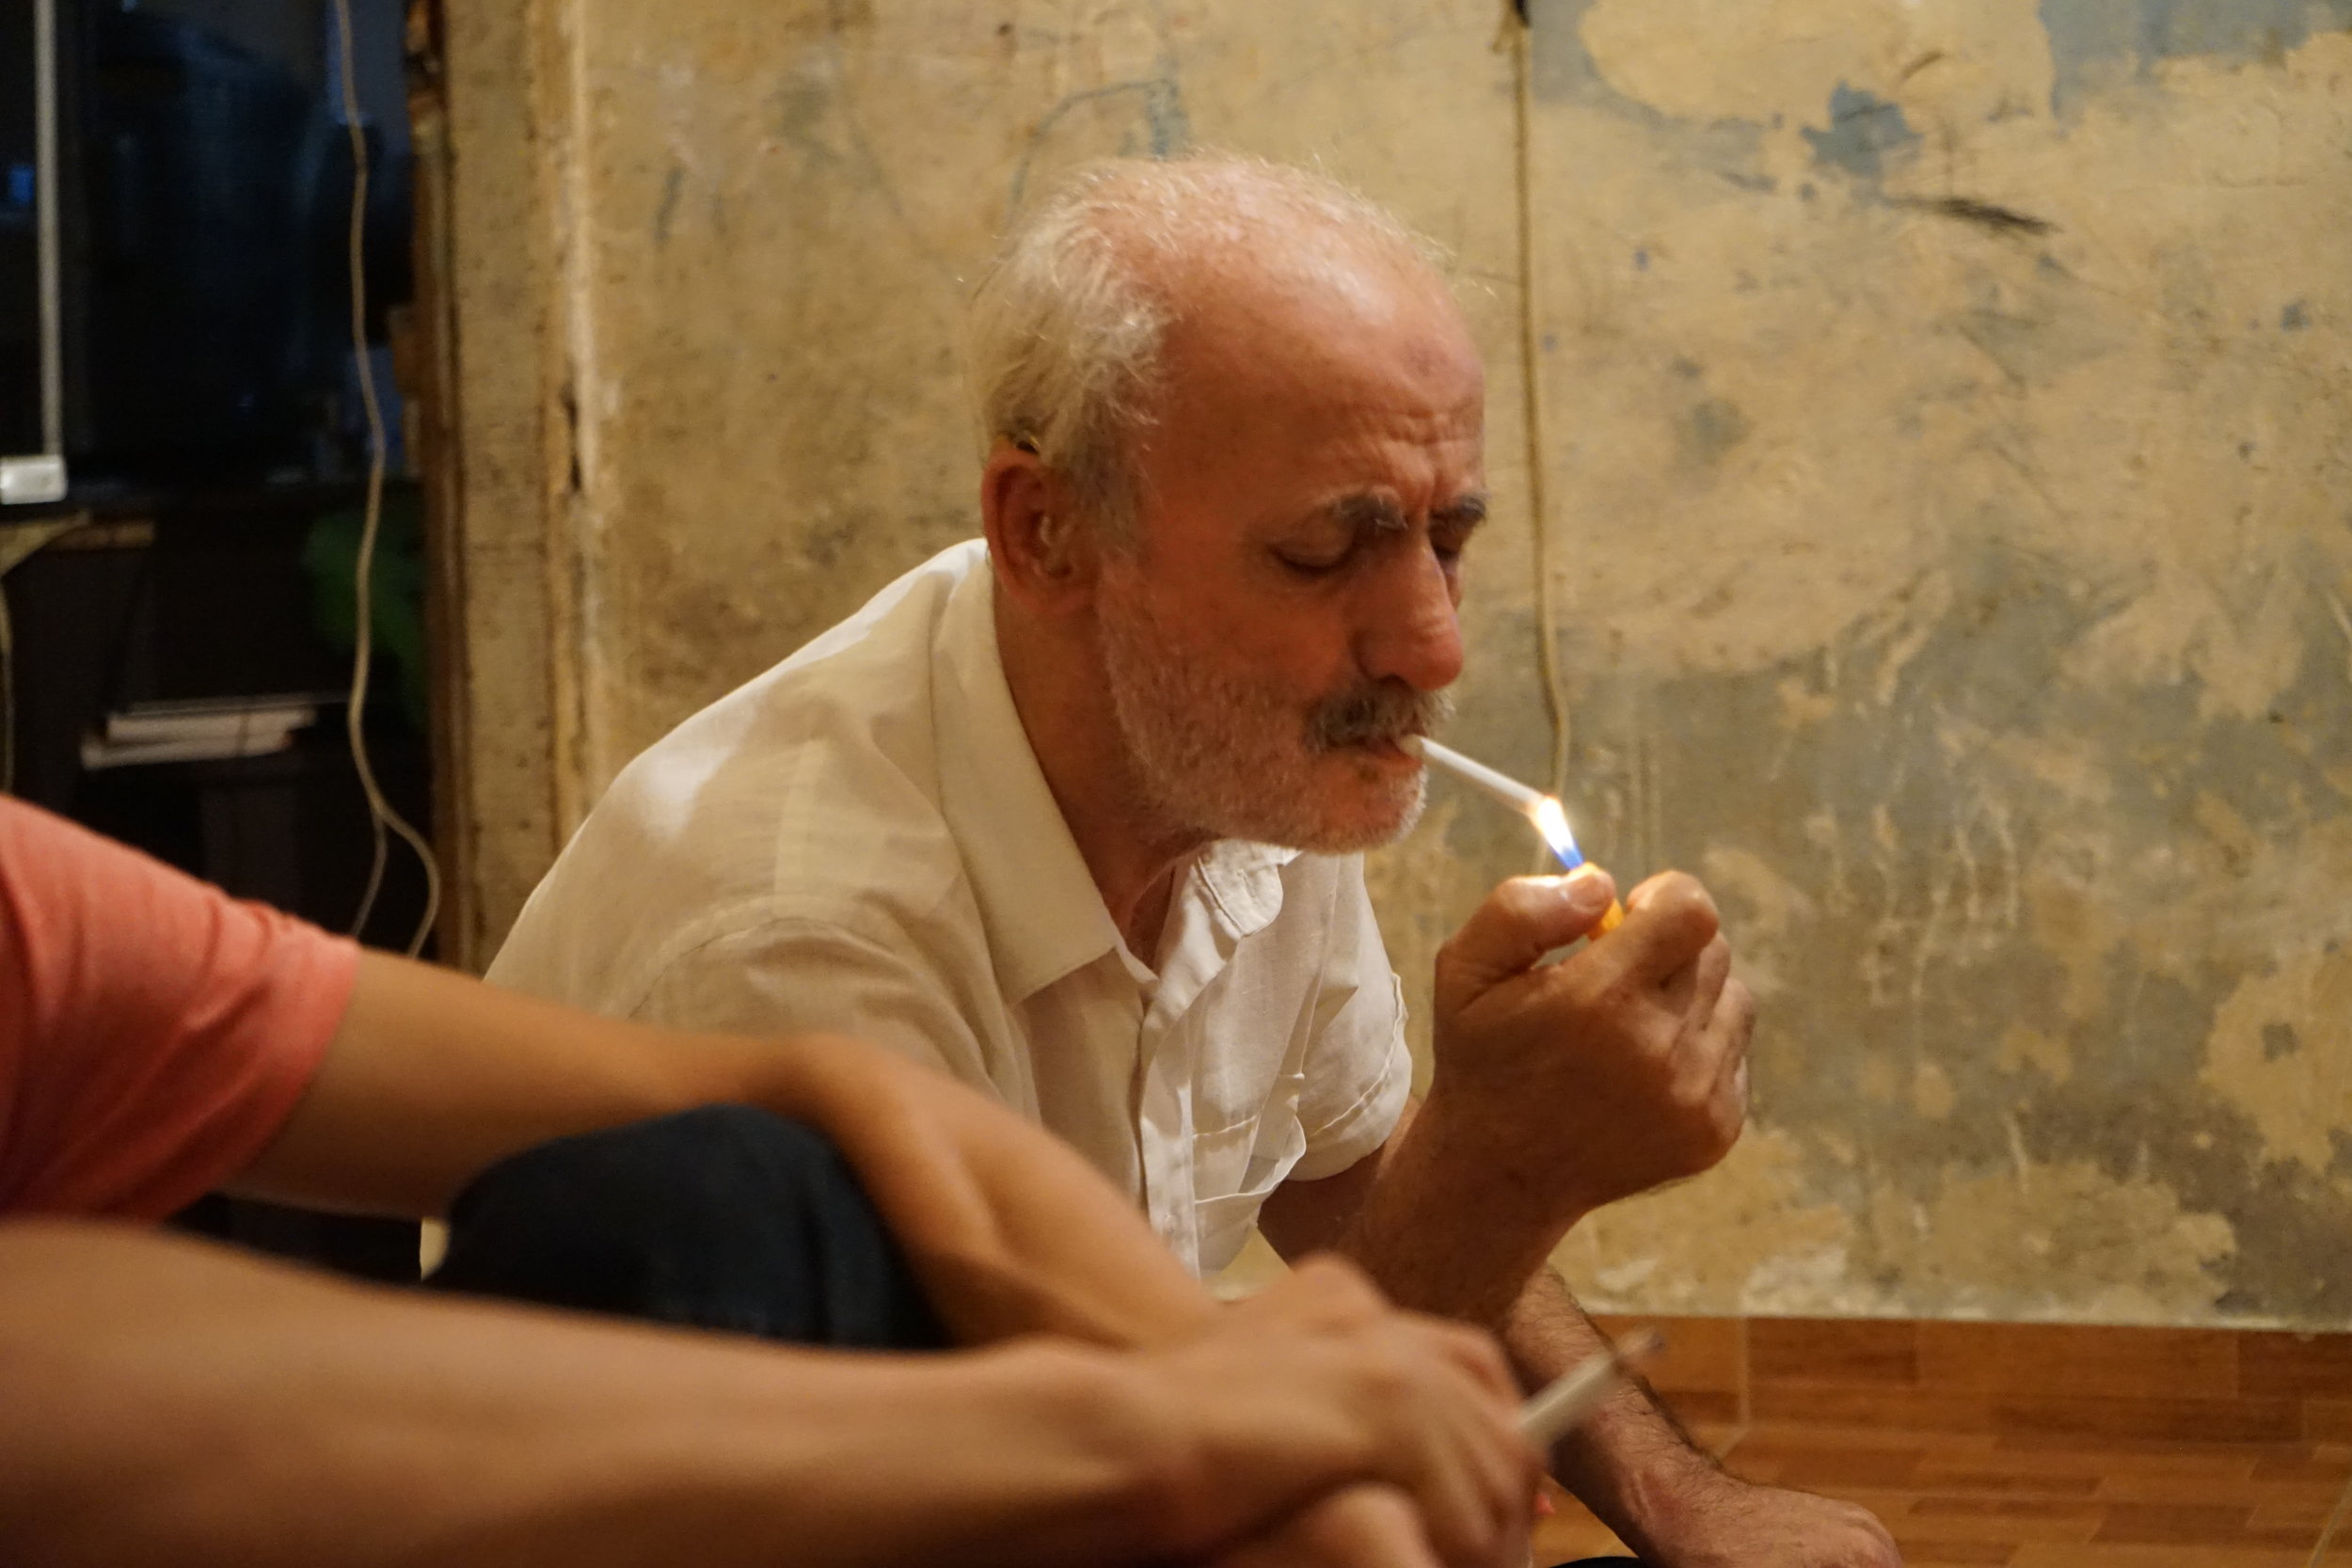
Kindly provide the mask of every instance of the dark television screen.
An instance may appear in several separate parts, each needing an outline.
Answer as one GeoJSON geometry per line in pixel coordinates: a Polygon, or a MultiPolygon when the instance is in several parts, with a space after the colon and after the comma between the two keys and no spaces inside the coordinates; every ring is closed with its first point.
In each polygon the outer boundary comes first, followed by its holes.
{"type": "MultiPolygon", "coordinates": [[[[112,480],[154,486],[339,477],[352,470],[358,439],[348,301],[347,231],[353,186],[352,151],[334,87],[332,13],[312,0],[59,0],[65,296],[66,447],[77,482],[112,480]]],[[[381,341],[384,306],[407,297],[408,180],[397,0],[358,0],[363,128],[370,175],[367,232],[371,340],[381,341]]]]}
{"type": "Polygon", "coordinates": [[[84,11],[76,159],[83,195],[69,258],[78,300],[71,343],[77,394],[71,445],[90,468],[152,475],[156,468],[225,473],[264,468],[299,458],[307,390],[324,378],[306,245],[330,135],[315,102],[289,70],[190,20],[99,5],[84,11]]]}
{"type": "Polygon", "coordinates": [[[37,146],[34,6],[25,0],[0,5],[0,456],[38,453],[43,448],[40,394],[40,322],[38,260],[37,146]]]}

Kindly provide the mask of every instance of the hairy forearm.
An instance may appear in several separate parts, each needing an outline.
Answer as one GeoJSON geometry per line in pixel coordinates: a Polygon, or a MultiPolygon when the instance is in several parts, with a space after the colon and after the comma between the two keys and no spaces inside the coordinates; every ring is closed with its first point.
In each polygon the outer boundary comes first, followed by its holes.
{"type": "Polygon", "coordinates": [[[1099,1563],[1156,1560],[1213,1544],[1296,1505],[1360,1461],[1336,1445],[1189,1426],[1155,1383],[1118,1356],[1039,1345],[943,1360],[828,1355],[340,1284],[184,1241],[111,1227],[42,1223],[0,1226],[0,1559],[14,1564],[140,1563],[325,1568],[342,1563],[634,1563],[689,1553],[699,1564],[1099,1563]]]}
{"type": "Polygon", "coordinates": [[[1285,1188],[1268,1204],[1267,1234],[1287,1257],[1323,1248],[1338,1251],[1365,1269],[1391,1300],[1403,1307],[1477,1324],[1499,1334],[1530,1278],[1538,1272],[1565,1227],[1528,1222],[1518,1217],[1526,1208],[1508,1189],[1508,1179],[1481,1158],[1476,1128],[1456,1124],[1441,1101],[1409,1105],[1382,1149],[1352,1170],[1298,1194],[1285,1188]]]}
{"type": "Polygon", "coordinates": [[[680,1033],[587,1014],[373,953],[364,958],[350,1010],[310,1094],[273,1146],[235,1184],[243,1193],[313,1205],[406,1214],[438,1214],[468,1180],[497,1160],[543,1141],[718,1101],[748,1102],[819,1128],[843,1149],[951,1329],[966,1343],[1044,1330],[1122,1346],[1166,1342],[1200,1330],[1213,1310],[1211,1301],[1120,1196],[1056,1138],[972,1090],[865,1043],[822,1035],[772,1039],[680,1033]]]}
{"type": "MultiPolygon", "coordinates": [[[[1715,1464],[1693,1443],[1645,1385],[1629,1380],[1596,1413],[1554,1447],[1548,1457],[1553,1475],[1634,1547],[1645,1551],[1653,1545],[1652,1521],[1677,1512],[1688,1500],[1688,1494],[1719,1478],[1715,1464]]],[[[1550,1381],[1607,1348],[1607,1341],[1581,1310],[1565,1283],[1548,1267],[1537,1270],[1506,1315],[1501,1338],[1518,1371],[1530,1387],[1550,1381]]]]}
{"type": "MultiPolygon", "coordinates": [[[[1523,1385],[1532,1390],[1565,1373],[1606,1345],[1547,1259],[1559,1235],[1550,1226],[1507,1221],[1518,1209],[1508,1194],[1480,1186],[1497,1180],[1480,1163],[1473,1130],[1454,1127],[1442,1104],[1410,1107],[1385,1148],[1359,1171],[1322,1184],[1327,1193],[1276,1212],[1277,1243],[1287,1253],[1329,1246],[1360,1264],[1398,1305],[1486,1326],[1500,1337],[1523,1385]]],[[[1646,1538],[1645,1521],[1675,1507],[1679,1492],[1714,1476],[1713,1468],[1644,1387],[1629,1385],[1547,1456],[1554,1474],[1627,1539],[1638,1544],[1646,1538]]]]}
{"type": "MultiPolygon", "coordinates": [[[[1461,1234],[1477,1227],[1425,1221],[1415,1227],[1401,1218],[1384,1225],[1384,1216],[1410,1214],[1403,1205],[1384,1210],[1375,1186],[1361,1222],[1343,1232],[1339,1250],[1360,1263],[1399,1305],[1490,1327],[1503,1343],[1523,1386],[1532,1391],[1565,1373],[1607,1346],[1543,1256],[1509,1252],[1461,1234]],[[1466,1259],[1451,1242],[1458,1237],[1471,1255],[1466,1259]]],[[[1645,1388],[1629,1384],[1548,1455],[1554,1475],[1628,1539],[1639,1544],[1639,1523],[1661,1499],[1654,1494],[1712,1470],[1645,1388]]]]}

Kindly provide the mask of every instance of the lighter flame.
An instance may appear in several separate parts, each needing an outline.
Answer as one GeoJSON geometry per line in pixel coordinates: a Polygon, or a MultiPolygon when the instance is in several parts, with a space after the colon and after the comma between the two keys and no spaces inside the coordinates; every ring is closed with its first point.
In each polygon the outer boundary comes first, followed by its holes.
{"type": "Polygon", "coordinates": [[[1545,796],[1528,811],[1529,818],[1565,865],[1573,868],[1582,864],[1582,858],[1559,800],[1545,796]]]}

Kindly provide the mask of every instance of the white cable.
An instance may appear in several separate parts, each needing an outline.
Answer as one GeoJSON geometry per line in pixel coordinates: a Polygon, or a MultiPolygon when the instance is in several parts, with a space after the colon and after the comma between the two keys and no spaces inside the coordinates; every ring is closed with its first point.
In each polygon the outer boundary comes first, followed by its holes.
{"type": "Polygon", "coordinates": [[[1544,417],[1537,252],[1534,218],[1532,18],[1525,12],[1506,4],[1503,25],[1511,46],[1515,93],[1515,179],[1518,223],[1524,446],[1531,515],[1531,549],[1536,618],[1538,665],[1551,733],[1549,789],[1555,797],[1566,793],[1570,745],[1568,701],[1559,663],[1557,616],[1549,565],[1548,489],[1543,441],[1544,417]]]}
{"type": "Polygon", "coordinates": [[[342,104],[352,153],[354,179],[348,237],[352,346],[367,426],[369,460],[362,529],[355,569],[356,622],[352,684],[345,712],[349,750],[370,810],[373,848],[371,871],[350,935],[360,936],[373,907],[388,863],[387,828],[397,834],[418,854],[426,882],[424,909],[405,953],[417,957],[438,913],[440,875],[429,843],[388,801],[375,780],[363,734],[364,705],[371,666],[373,631],[370,578],[381,515],[387,459],[384,419],[374,387],[365,328],[364,223],[368,183],[367,150],[356,80],[356,54],[350,0],[334,0],[342,104]]]}

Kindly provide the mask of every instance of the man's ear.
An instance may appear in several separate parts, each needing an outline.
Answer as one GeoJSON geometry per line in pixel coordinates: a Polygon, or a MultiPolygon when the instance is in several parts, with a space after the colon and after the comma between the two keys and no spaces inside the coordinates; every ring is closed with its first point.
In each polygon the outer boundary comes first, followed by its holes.
{"type": "Polygon", "coordinates": [[[980,493],[984,528],[999,587],[1027,607],[1047,614],[1068,613],[1089,603],[1099,563],[1099,545],[1094,530],[1076,515],[1068,487],[1027,445],[999,438],[993,445],[984,467],[980,493]]]}

